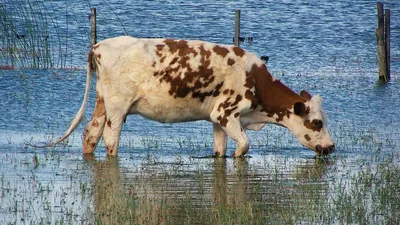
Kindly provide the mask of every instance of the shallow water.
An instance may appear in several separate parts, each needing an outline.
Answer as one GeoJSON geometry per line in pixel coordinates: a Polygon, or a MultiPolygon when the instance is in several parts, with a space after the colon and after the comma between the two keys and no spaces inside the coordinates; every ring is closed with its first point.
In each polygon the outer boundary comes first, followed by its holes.
{"type": "MultiPolygon", "coordinates": [[[[388,6],[393,10],[392,53],[392,81],[384,85],[377,83],[376,43],[374,32],[376,22],[375,1],[357,1],[350,4],[346,1],[321,1],[317,2],[303,1],[262,1],[227,1],[190,3],[185,1],[150,2],[138,1],[132,3],[113,1],[106,5],[93,1],[78,4],[77,1],[52,1],[48,4],[50,13],[55,5],[70,10],[69,31],[71,35],[67,66],[78,67],[75,71],[57,69],[0,71],[0,170],[1,178],[0,223],[112,223],[189,223],[245,223],[248,215],[261,215],[259,222],[276,221],[291,223],[313,222],[307,215],[318,212],[308,206],[326,203],[332,211],[341,194],[354,191],[353,177],[368,171],[380,171],[384,168],[398,168],[400,136],[399,110],[400,106],[399,95],[400,53],[398,24],[399,4],[395,1],[388,1],[388,6]],[[230,44],[233,34],[234,8],[242,8],[242,35],[254,37],[254,43],[243,43],[242,47],[258,54],[270,56],[269,68],[274,75],[297,92],[306,89],[313,94],[320,94],[324,100],[323,104],[329,118],[329,128],[337,147],[335,153],[326,159],[316,159],[313,152],[302,147],[288,131],[280,127],[269,125],[259,132],[248,132],[251,140],[251,149],[247,158],[240,160],[204,158],[212,153],[212,126],[204,121],[176,124],[163,124],[147,120],[137,116],[129,116],[123,128],[118,159],[106,157],[104,146],[100,145],[91,159],[81,155],[81,135],[87,119],[80,125],[64,146],[48,149],[35,149],[28,144],[45,143],[62,135],[81,104],[85,85],[84,64],[88,47],[86,29],[88,3],[99,8],[99,39],[125,33],[140,37],[153,36],[198,39],[230,44]],[[105,25],[105,18],[114,18],[105,25]],[[214,212],[221,216],[217,219],[213,218],[214,212]]],[[[370,216],[368,222],[389,222],[390,215],[370,216]]],[[[94,84],[86,112],[89,119],[94,106],[94,84]]],[[[363,221],[332,219],[325,223],[350,223],[363,221]]],[[[377,187],[390,185],[385,180],[365,192],[370,193],[377,187]]],[[[234,151],[234,142],[228,141],[228,154],[234,151]]],[[[54,23],[67,23],[61,15],[54,23]]],[[[373,204],[365,204],[374,211],[373,204]]]]}

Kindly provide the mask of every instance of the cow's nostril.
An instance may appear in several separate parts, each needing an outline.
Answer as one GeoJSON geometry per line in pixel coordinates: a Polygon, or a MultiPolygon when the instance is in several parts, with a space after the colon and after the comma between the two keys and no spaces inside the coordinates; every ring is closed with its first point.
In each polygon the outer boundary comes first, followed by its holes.
{"type": "Polygon", "coordinates": [[[320,145],[316,145],[316,149],[315,147],[317,153],[321,155],[326,155],[331,153],[335,150],[335,146],[334,144],[328,147],[325,147],[325,148],[320,145]]]}

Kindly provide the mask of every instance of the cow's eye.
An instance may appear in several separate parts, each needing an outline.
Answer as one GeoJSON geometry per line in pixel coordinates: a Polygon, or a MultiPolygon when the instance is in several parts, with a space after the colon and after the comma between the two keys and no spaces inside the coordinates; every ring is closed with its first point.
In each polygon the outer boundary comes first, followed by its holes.
{"type": "Polygon", "coordinates": [[[323,126],[323,124],[321,120],[314,119],[312,122],[313,126],[314,126],[319,129],[321,129],[323,126]]]}

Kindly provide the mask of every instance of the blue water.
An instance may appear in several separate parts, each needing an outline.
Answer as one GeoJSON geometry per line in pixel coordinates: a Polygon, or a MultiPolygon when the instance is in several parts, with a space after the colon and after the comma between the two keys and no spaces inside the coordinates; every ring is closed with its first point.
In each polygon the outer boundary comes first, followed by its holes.
{"type": "MultiPolygon", "coordinates": [[[[286,74],[318,70],[321,75],[330,75],[333,69],[376,71],[376,44],[375,31],[377,22],[376,1],[369,0],[345,1],[286,1],[207,1],[125,1],[113,0],[109,1],[97,0],[80,1],[76,0],[67,1],[63,0],[51,1],[4,0],[5,12],[14,15],[13,19],[19,22],[15,28],[16,32],[27,35],[26,39],[30,38],[29,25],[23,18],[37,19],[38,15],[30,11],[48,12],[44,16],[48,29],[41,29],[50,35],[52,50],[63,55],[61,66],[70,67],[83,67],[90,44],[90,22],[88,18],[91,7],[96,7],[97,14],[98,40],[120,35],[129,35],[137,37],[162,37],[205,40],[220,43],[231,44],[234,33],[234,9],[241,9],[241,37],[254,37],[251,44],[245,43],[241,46],[258,54],[271,56],[270,68],[286,71],[286,74]]],[[[400,1],[385,1],[385,7],[392,10],[392,31],[391,31],[393,67],[399,69],[400,53],[400,24],[400,1]]],[[[59,62],[56,56],[54,60],[55,64],[59,62]]]]}

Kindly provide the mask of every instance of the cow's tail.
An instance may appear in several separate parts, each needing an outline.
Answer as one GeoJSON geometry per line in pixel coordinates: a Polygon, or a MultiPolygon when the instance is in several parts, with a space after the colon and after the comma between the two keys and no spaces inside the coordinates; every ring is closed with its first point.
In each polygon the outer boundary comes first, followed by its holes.
{"type": "Polygon", "coordinates": [[[74,131],[81,121],[84,115],[85,110],[87,103],[89,95],[90,88],[91,82],[91,72],[92,64],[93,52],[93,48],[89,53],[88,57],[87,66],[87,75],[85,92],[83,101],[79,110],[76,114],[69,127],[62,137],[61,137],[56,141],[52,143],[50,143],[44,146],[40,146],[32,145],[35,147],[53,147],[61,142],[65,139],[69,137],[70,134],[74,131]]]}

